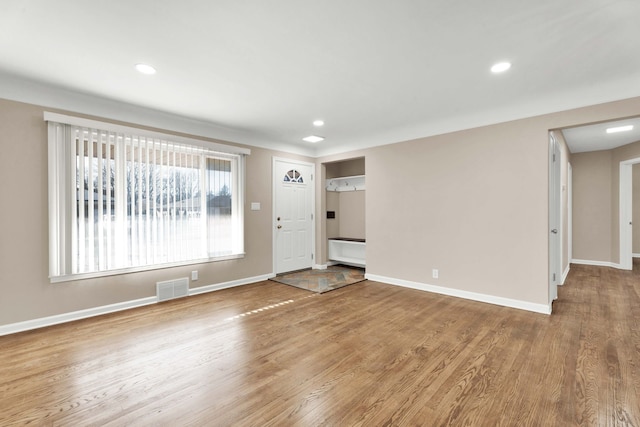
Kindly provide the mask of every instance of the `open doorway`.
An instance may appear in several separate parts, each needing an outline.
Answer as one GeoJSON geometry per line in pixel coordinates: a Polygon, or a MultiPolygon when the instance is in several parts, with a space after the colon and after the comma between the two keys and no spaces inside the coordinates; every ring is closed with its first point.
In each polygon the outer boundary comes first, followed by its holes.
{"type": "Polygon", "coordinates": [[[634,245],[638,251],[638,242],[634,242],[638,238],[634,234],[633,224],[634,214],[634,202],[637,198],[634,197],[634,190],[638,190],[638,186],[633,184],[638,173],[634,174],[635,165],[640,165],[640,157],[621,161],[619,166],[620,174],[619,227],[620,255],[619,268],[626,270],[633,270],[634,245]]]}
{"type": "MultiPolygon", "coordinates": [[[[565,139],[570,152],[572,192],[571,221],[573,226],[570,232],[572,245],[570,261],[575,264],[585,264],[626,269],[631,269],[634,247],[640,251],[640,234],[634,242],[633,229],[633,188],[640,190],[640,185],[633,185],[633,165],[640,163],[640,117],[631,118],[567,128],[560,131],[565,139]]],[[[636,178],[640,178],[640,174],[635,173],[636,178]]]]}

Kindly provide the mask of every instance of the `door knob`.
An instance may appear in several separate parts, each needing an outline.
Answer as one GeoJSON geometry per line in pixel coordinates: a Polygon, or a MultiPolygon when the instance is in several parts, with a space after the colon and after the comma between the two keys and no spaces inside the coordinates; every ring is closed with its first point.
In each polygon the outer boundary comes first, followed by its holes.
{"type": "Polygon", "coordinates": [[[552,228],[551,233],[556,234],[558,233],[558,230],[557,229],[553,229],[552,228]]]}
{"type": "Polygon", "coordinates": [[[282,228],[282,225],[278,225],[277,228],[280,229],[282,228]]]}

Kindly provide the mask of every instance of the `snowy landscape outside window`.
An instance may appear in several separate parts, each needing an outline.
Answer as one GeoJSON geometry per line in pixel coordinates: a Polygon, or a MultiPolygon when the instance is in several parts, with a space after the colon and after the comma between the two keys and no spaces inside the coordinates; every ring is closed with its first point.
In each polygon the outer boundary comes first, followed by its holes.
{"type": "Polygon", "coordinates": [[[164,135],[135,134],[49,121],[50,207],[50,275],[52,279],[82,276],[92,277],[124,269],[140,269],[243,256],[243,154],[221,152],[164,135]]]}

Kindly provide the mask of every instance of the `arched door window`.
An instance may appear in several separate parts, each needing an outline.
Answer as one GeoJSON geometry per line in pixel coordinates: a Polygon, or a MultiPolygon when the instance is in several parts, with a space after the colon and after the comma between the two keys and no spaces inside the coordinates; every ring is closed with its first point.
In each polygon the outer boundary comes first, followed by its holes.
{"type": "Polygon", "coordinates": [[[300,183],[304,183],[303,178],[300,172],[296,170],[289,170],[285,175],[283,181],[285,182],[300,183]]]}

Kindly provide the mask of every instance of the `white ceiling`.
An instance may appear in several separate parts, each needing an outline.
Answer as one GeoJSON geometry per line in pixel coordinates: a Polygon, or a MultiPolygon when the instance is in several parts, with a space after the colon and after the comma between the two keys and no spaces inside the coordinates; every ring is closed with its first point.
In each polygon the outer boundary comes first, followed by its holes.
{"type": "MultiPolygon", "coordinates": [[[[464,0],[352,0],[348,1],[258,0],[126,0],[1,0],[0,5],[0,84],[0,96],[12,99],[53,87],[84,96],[90,95],[169,113],[221,131],[217,136],[252,145],[286,147],[295,152],[322,155],[388,143],[640,95],[640,1],[636,0],[464,0]],[[513,62],[512,70],[500,75],[490,74],[489,67],[500,59],[513,62]],[[144,77],[132,68],[139,61],[153,65],[159,73],[144,77]],[[316,132],[327,139],[312,146],[300,138],[316,132]],[[326,125],[320,131],[311,125],[314,119],[325,119],[326,125]]],[[[53,91],[42,103],[62,103],[53,91]]]]}
{"type": "Polygon", "coordinates": [[[635,142],[640,141],[640,117],[595,124],[565,129],[561,130],[571,153],[575,153],[604,150],[612,149],[635,142]],[[633,129],[629,131],[608,134],[606,130],[610,128],[623,126],[632,125],[633,129]]]}

